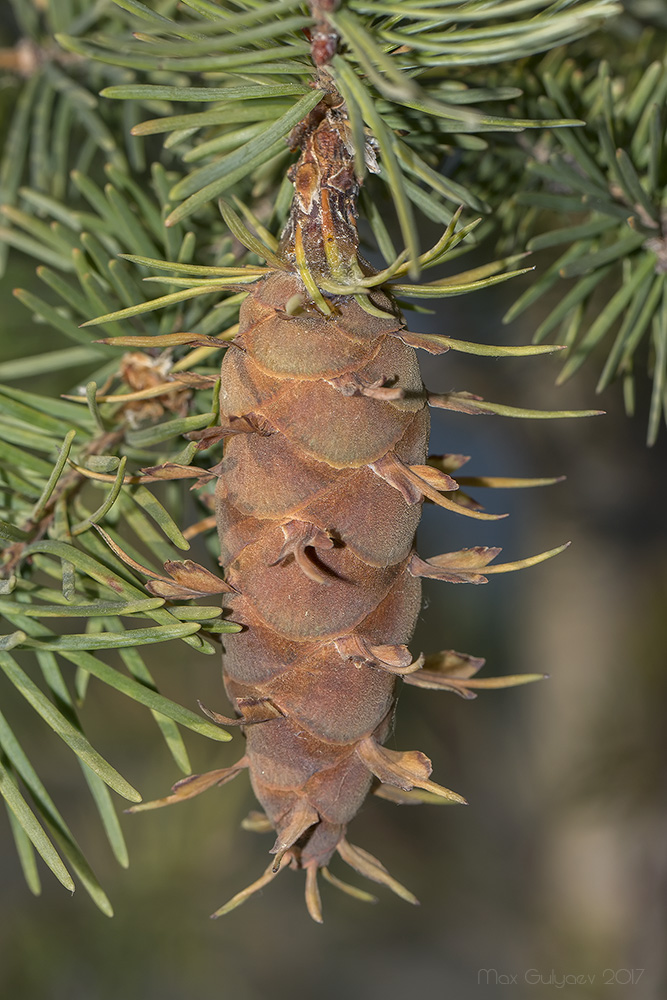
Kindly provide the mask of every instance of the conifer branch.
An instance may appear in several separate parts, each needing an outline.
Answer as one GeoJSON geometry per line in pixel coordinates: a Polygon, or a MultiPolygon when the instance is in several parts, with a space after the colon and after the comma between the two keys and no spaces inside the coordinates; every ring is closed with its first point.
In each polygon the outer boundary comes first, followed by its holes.
{"type": "MultiPolygon", "coordinates": [[[[665,289],[665,124],[661,112],[667,77],[662,60],[635,72],[636,51],[597,70],[574,43],[592,32],[602,52],[620,8],[613,0],[503,0],[495,4],[380,0],[163,3],[11,0],[19,36],[0,55],[0,68],[15,97],[0,166],[0,269],[15,250],[36,260],[38,284],[15,292],[17,299],[58,338],[53,349],[0,363],[0,536],[4,542],[0,602],[6,633],[0,640],[3,682],[12,685],[77,759],[115,858],[124,866],[128,856],[108,788],[136,802],[140,793],[89,742],[79,717],[91,676],[148,709],[180,771],[192,771],[181,728],[220,742],[229,736],[192,705],[179,705],[162,695],[138,647],[166,641],[184,643],[189,653],[217,654],[222,636],[239,628],[220,607],[219,593],[229,589],[216,565],[212,495],[222,439],[229,434],[263,433],[257,424],[220,425],[217,384],[221,357],[238,332],[239,305],[265,276],[294,263],[316,307],[333,315],[336,296],[353,296],[369,320],[387,319],[385,289],[411,298],[469,293],[529,270],[515,267],[525,249],[565,248],[556,264],[537,274],[510,314],[515,316],[563,278],[575,284],[536,333],[536,342],[553,334],[571,348],[563,374],[570,375],[602,339],[616,335],[599,387],[622,377],[629,397],[634,352],[650,336],[654,382],[649,435],[653,442],[667,399],[667,293],[665,289]],[[304,224],[287,230],[295,164],[326,115],[335,120],[347,157],[349,191],[364,184],[360,205],[386,267],[376,272],[324,245],[318,257],[304,224]],[[481,238],[499,237],[486,265],[416,285],[418,272],[451,262],[481,238]],[[55,370],[70,380],[63,398],[40,395],[29,380],[55,370]],[[596,320],[588,321],[595,289],[620,275],[614,297],[596,320]],[[442,224],[443,236],[429,251],[420,247],[419,222],[425,217],[442,224]],[[181,556],[197,537],[211,568],[181,556]],[[395,220],[383,209],[387,196],[394,202],[395,220]],[[524,242],[506,249],[510,230],[524,242]],[[397,221],[403,247],[395,249],[397,221]]],[[[64,885],[81,884],[106,915],[112,906],[9,721],[0,715],[0,788],[30,891],[40,891],[35,851],[64,885]]],[[[473,697],[473,688],[499,684],[469,679],[478,667],[456,653],[411,679],[473,697]]],[[[403,342],[438,354],[450,349],[496,356],[550,353],[554,346],[495,347],[404,331],[403,342]]],[[[345,843],[340,853],[354,868],[415,901],[373,857],[345,843]]],[[[383,380],[337,387],[360,400],[401,398],[383,380]]],[[[461,485],[505,487],[555,481],[462,476],[461,485]]],[[[475,500],[442,496],[420,465],[423,488],[445,506],[474,509],[475,500]]],[[[314,869],[309,869],[308,906],[320,914],[314,869]]],[[[430,795],[424,788],[394,790],[398,802],[430,795]]],[[[306,293],[289,299],[286,316],[302,314],[306,293]]],[[[471,394],[457,393],[447,403],[470,407],[471,394]]],[[[518,412],[478,400],[477,411],[518,412]]],[[[353,213],[346,220],[350,248],[357,238],[353,213]]],[[[300,567],[319,576],[297,545],[300,567]]],[[[627,11],[614,44],[623,50],[627,11]]]]}

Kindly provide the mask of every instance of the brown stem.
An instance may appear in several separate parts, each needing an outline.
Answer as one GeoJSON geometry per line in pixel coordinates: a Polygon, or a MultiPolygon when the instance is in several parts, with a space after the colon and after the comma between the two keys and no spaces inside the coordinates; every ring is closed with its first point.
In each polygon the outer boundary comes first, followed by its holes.
{"type": "Polygon", "coordinates": [[[315,24],[307,33],[311,44],[311,58],[318,70],[317,88],[325,92],[324,98],[292,131],[289,142],[291,149],[301,149],[301,156],[288,175],[296,188],[289,218],[282,235],[280,249],[284,258],[300,270],[306,268],[316,278],[320,276],[343,278],[354,273],[357,262],[359,241],[356,225],[356,205],[360,183],[355,175],[354,146],[345,104],[326,69],[337,49],[338,37],[328,21],[327,14],[338,8],[339,0],[311,0],[309,4],[315,24]]]}
{"type": "Polygon", "coordinates": [[[310,0],[309,6],[315,22],[313,29],[309,32],[311,44],[311,57],[314,64],[319,67],[327,65],[331,60],[337,49],[338,41],[338,36],[329,23],[326,14],[336,10],[339,5],[339,0],[310,0]]]}
{"type": "Polygon", "coordinates": [[[325,77],[324,80],[329,92],[321,102],[293,132],[290,138],[292,148],[302,148],[301,157],[288,173],[295,189],[290,215],[281,239],[281,254],[290,262],[299,265],[299,256],[303,254],[309,269],[315,275],[341,275],[349,271],[349,264],[357,260],[359,243],[356,222],[356,202],[359,190],[359,184],[354,172],[354,151],[344,102],[325,77]]]}

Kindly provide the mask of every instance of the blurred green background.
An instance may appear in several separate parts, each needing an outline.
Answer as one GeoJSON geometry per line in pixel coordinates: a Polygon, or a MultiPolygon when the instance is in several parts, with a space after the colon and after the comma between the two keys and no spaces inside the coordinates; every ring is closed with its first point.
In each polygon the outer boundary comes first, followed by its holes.
{"type": "MultiPolygon", "coordinates": [[[[263,871],[270,839],[244,832],[238,824],[254,804],[246,778],[169,810],[122,818],[132,860],[128,871],[115,868],[89,807],[77,767],[49,731],[3,686],[6,710],[31,746],[43,744],[35,760],[112,898],[117,916],[109,922],[81,891],[71,897],[44,871],[42,898],[33,899],[23,883],[6,822],[1,826],[0,994],[25,1000],[172,1000],[211,995],[238,999],[436,996],[459,1000],[486,995],[661,998],[667,995],[667,799],[664,776],[667,621],[667,433],[650,453],[644,446],[646,395],[635,420],[627,422],[614,388],[600,400],[608,415],[585,421],[519,421],[436,412],[431,451],[471,454],[470,475],[567,475],[567,481],[541,491],[493,491],[485,505],[512,516],[489,526],[427,508],[419,539],[422,556],[475,544],[503,544],[505,559],[520,558],[572,538],[573,547],[554,561],[478,588],[427,583],[427,601],[412,650],[452,648],[488,658],[486,673],[545,671],[551,679],[521,689],[482,693],[476,702],[407,687],[400,693],[397,728],[391,746],[424,750],[434,761],[434,778],[468,797],[469,808],[400,807],[372,798],[353,823],[352,840],[378,856],[423,902],[415,909],[378,887],[379,905],[370,908],[323,886],[325,925],[312,924],[302,903],[303,877],[290,871],[232,915],[212,923],[207,915],[263,871]],[[573,975],[586,981],[562,986],[573,975]]],[[[426,384],[434,390],[467,389],[494,401],[545,408],[595,406],[593,367],[562,389],[552,388],[560,363],[552,357],[506,361],[451,354],[424,362],[426,384]]],[[[148,799],[163,795],[179,775],[144,710],[92,680],[83,720],[97,747],[148,799]]],[[[533,313],[506,331],[498,319],[519,291],[516,283],[450,301],[438,315],[413,320],[413,328],[438,330],[463,339],[526,343],[540,317],[533,313]]],[[[163,693],[195,709],[196,700],[225,711],[218,663],[171,643],[154,648],[147,661],[163,693]]],[[[34,323],[10,294],[14,285],[30,286],[34,263],[17,254],[1,287],[0,361],[62,345],[57,334],[34,323]]],[[[196,770],[227,766],[239,756],[240,736],[224,747],[186,734],[196,770]]],[[[71,375],[56,372],[30,387],[52,393],[71,389],[71,375]]]]}

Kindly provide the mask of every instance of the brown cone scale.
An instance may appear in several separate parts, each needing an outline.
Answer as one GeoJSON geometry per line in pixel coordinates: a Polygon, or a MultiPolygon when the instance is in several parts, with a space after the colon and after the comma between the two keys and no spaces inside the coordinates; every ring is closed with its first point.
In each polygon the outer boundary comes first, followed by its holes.
{"type": "Polygon", "coordinates": [[[259,431],[235,434],[227,440],[217,488],[217,510],[226,579],[236,593],[226,600],[244,631],[225,640],[224,674],[227,691],[241,718],[251,703],[270,703],[279,715],[245,728],[248,766],[254,791],[277,832],[277,843],[291,848],[298,863],[326,866],[371,786],[373,774],[356,752],[361,742],[371,737],[382,743],[390,732],[396,677],[389,668],[345,656],[346,640],[357,639],[368,644],[404,645],[410,639],[420,604],[420,585],[407,569],[421,504],[409,503],[370,466],[392,452],[412,466],[425,463],[429,415],[415,353],[396,336],[402,328],[392,311],[385,318],[369,315],[353,298],[331,298],[332,316],[323,316],[314,307],[289,317],[286,304],[305,290],[298,274],[277,271],[261,281],[242,306],[239,332],[222,365],[221,416],[222,424],[246,417],[259,431]],[[404,392],[389,400],[347,393],[380,381],[404,392]]]}

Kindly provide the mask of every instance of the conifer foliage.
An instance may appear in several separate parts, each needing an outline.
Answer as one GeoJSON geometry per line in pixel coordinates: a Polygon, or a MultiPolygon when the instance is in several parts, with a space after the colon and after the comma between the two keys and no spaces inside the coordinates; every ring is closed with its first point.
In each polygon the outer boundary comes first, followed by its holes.
{"type": "MultiPolygon", "coordinates": [[[[419,577],[483,584],[489,575],[535,565],[564,547],[514,562],[494,563],[499,550],[479,547],[422,559],[414,550],[414,533],[424,499],[462,516],[493,519],[465,489],[546,485],[552,481],[460,476],[461,455],[427,456],[428,407],[520,417],[584,416],[596,411],[527,411],[465,393],[429,394],[421,382],[414,350],[507,357],[559,351],[550,344],[494,347],[408,331],[401,309],[411,302],[469,293],[523,273],[524,246],[508,246],[506,231],[529,232],[534,250],[567,243],[565,256],[537,277],[512,312],[531,303],[562,274],[577,281],[535,339],[563,324],[569,375],[618,320],[616,338],[601,383],[631,373],[633,352],[648,332],[654,380],[649,436],[654,440],[665,403],[664,121],[653,97],[667,85],[663,63],[622,79],[588,61],[577,41],[591,34],[603,46],[620,7],[611,0],[400,0],[220,0],[12,0],[14,44],[2,50],[4,72],[15,99],[0,170],[2,261],[16,250],[35,258],[41,290],[15,290],[20,302],[57,333],[63,347],[0,364],[0,535],[3,540],[0,663],[4,677],[76,756],[115,857],[125,866],[128,855],[109,789],[130,801],[133,812],[179,802],[236,777],[246,766],[265,813],[245,825],[278,833],[265,875],[215,913],[226,913],[288,866],[305,869],[307,909],[321,921],[318,875],[361,899],[372,898],[328,870],[334,852],[358,872],[415,901],[372,855],[348,842],[344,829],[369,790],[393,801],[464,801],[430,780],[431,763],[421,752],[387,750],[397,682],[474,697],[477,690],[535,681],[537,675],[479,679],[480,660],[454,652],[412,657],[407,648],[419,606],[419,577]],[[80,717],[90,676],[147,708],[182,774],[168,797],[147,802],[84,733],[80,717]],[[181,643],[187,656],[224,654],[225,683],[236,717],[177,704],[160,694],[140,648],[165,641],[181,643]],[[181,729],[222,742],[237,725],[247,746],[235,766],[193,776],[181,729]],[[421,275],[476,245],[480,215],[488,237],[498,237],[497,260],[431,281],[421,275]],[[55,399],[30,390],[30,376],[85,367],[86,383],[55,399]],[[586,320],[593,291],[615,265],[623,267],[623,284],[596,320],[586,320]],[[430,250],[419,246],[419,218],[439,222],[443,235],[430,250]],[[385,266],[370,267],[359,246],[358,217],[377,257],[385,266]],[[208,565],[187,557],[193,539],[205,542],[208,565]],[[516,199],[497,195],[503,177],[522,190],[516,199]],[[544,211],[568,228],[545,233],[544,211]],[[586,214],[576,228],[565,217],[586,214]]],[[[81,884],[108,915],[112,907],[12,723],[0,713],[0,787],[28,887],[40,892],[38,854],[67,889],[81,884]]]]}

